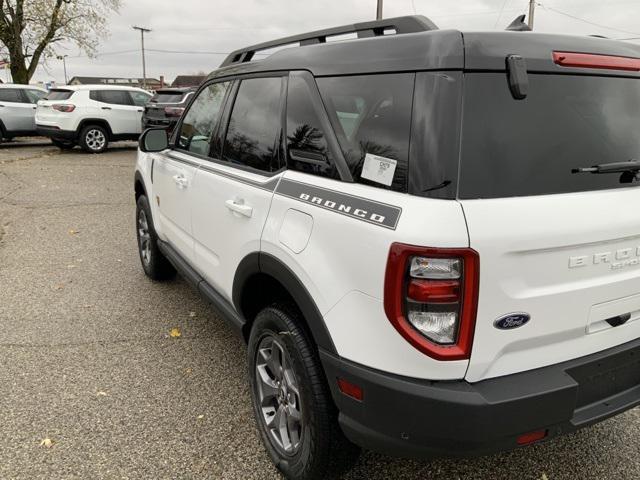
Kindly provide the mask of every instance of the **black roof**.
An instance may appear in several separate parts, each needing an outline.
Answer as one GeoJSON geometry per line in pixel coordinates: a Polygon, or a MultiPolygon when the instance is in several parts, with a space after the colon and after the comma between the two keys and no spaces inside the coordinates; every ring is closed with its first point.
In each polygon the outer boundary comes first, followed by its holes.
{"type": "MultiPolygon", "coordinates": [[[[561,67],[554,63],[552,55],[553,51],[575,52],[632,57],[640,57],[640,45],[627,42],[584,36],[573,36],[522,31],[466,32],[455,30],[439,30],[429,20],[422,17],[402,17],[416,20],[408,24],[416,26],[423,24],[422,31],[417,27],[409,34],[400,30],[394,35],[382,35],[379,30],[372,35],[362,35],[355,29],[360,25],[368,25],[373,32],[376,22],[371,22],[301,35],[241,49],[230,55],[218,70],[211,73],[209,79],[240,74],[288,70],[307,70],[317,76],[429,70],[491,70],[505,71],[506,56],[516,54],[524,57],[529,71],[568,73],[592,73],[600,75],[620,75],[620,71],[606,70],[590,70],[561,67]],[[346,31],[358,32],[359,39],[330,42],[326,41],[327,32],[346,31]],[[263,59],[253,56],[261,50],[292,43],[293,47],[280,50],[263,59]]],[[[379,24],[397,23],[399,19],[390,19],[379,24]]],[[[640,72],[624,72],[624,75],[640,76],[640,72]]]]}
{"type": "Polygon", "coordinates": [[[185,93],[195,91],[197,90],[197,87],[162,87],[164,88],[159,88],[155,90],[156,94],[159,93],[185,93]]]}

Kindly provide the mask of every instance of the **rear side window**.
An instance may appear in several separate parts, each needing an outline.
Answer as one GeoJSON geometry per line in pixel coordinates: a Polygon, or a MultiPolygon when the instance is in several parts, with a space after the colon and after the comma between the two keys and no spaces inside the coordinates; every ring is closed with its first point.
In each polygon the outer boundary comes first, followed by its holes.
{"type": "Polygon", "coordinates": [[[0,89],[0,101],[8,102],[13,103],[23,103],[24,101],[19,90],[15,89],[0,89]]]}
{"type": "Polygon", "coordinates": [[[187,93],[175,92],[158,92],[152,97],[151,102],[154,103],[160,103],[164,104],[181,103],[187,93]]]}
{"type": "Polygon", "coordinates": [[[212,133],[220,118],[225,95],[229,86],[228,82],[215,83],[208,86],[201,91],[192,103],[188,111],[184,114],[184,118],[178,138],[177,143],[178,148],[186,150],[200,155],[207,156],[210,150],[212,133]]]}
{"type": "Polygon", "coordinates": [[[35,104],[46,96],[46,92],[45,92],[38,90],[34,90],[26,89],[24,91],[27,97],[31,103],[35,104]]]}
{"type": "Polygon", "coordinates": [[[134,104],[134,105],[139,106],[144,106],[148,103],[151,98],[151,95],[143,92],[135,91],[130,91],[129,93],[131,97],[134,104]]]}
{"type": "Polygon", "coordinates": [[[116,105],[133,105],[133,102],[130,96],[128,91],[124,90],[95,90],[90,92],[90,99],[103,103],[111,104],[116,105]]]}
{"type": "Polygon", "coordinates": [[[345,157],[354,179],[358,182],[403,192],[407,192],[407,175],[415,74],[383,74],[377,75],[317,78],[317,82],[332,124],[345,157]],[[366,162],[374,165],[375,156],[392,160],[389,165],[395,164],[393,175],[380,176],[380,181],[370,179],[373,175],[367,174],[368,179],[363,177],[363,168],[366,162]],[[380,182],[386,179],[391,179],[390,185],[380,182]]]}
{"type": "Polygon", "coordinates": [[[280,169],[279,154],[280,150],[279,146],[281,138],[282,85],[283,79],[279,77],[244,79],[240,85],[229,122],[223,150],[223,159],[228,160],[232,163],[267,172],[272,172],[280,169]]]}
{"type": "Polygon", "coordinates": [[[640,117],[640,84],[639,79],[608,77],[529,74],[529,93],[526,99],[521,101],[514,100],[507,86],[504,73],[468,73],[465,82],[464,116],[460,172],[459,197],[464,199],[524,196],[579,192],[640,186],[640,182],[621,183],[621,174],[573,174],[572,169],[606,163],[640,159],[640,136],[637,131],[640,117]]]}
{"type": "Polygon", "coordinates": [[[306,81],[299,76],[293,75],[289,78],[287,102],[287,165],[288,169],[335,179],[339,178],[321,123],[311,99],[311,91],[306,81]]]}
{"type": "Polygon", "coordinates": [[[46,97],[47,100],[67,100],[73,95],[74,91],[70,90],[69,90],[54,89],[50,91],[46,97]]]}

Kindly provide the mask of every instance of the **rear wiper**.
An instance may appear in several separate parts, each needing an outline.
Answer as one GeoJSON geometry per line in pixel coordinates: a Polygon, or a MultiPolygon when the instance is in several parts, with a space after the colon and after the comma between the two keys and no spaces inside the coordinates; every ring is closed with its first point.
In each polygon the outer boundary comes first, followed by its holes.
{"type": "Polygon", "coordinates": [[[590,167],[585,167],[572,169],[572,173],[589,173],[596,174],[619,173],[623,173],[627,172],[632,173],[636,173],[640,172],[640,160],[631,160],[624,162],[616,162],[597,165],[590,167]]]}

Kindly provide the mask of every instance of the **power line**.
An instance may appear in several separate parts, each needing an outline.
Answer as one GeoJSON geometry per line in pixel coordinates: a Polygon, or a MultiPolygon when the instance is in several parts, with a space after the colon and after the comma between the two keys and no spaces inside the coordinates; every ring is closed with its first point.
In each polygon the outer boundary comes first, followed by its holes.
{"type": "Polygon", "coordinates": [[[509,0],[504,0],[503,4],[499,12],[499,14],[494,25],[494,27],[495,29],[498,25],[502,17],[504,11],[506,7],[509,0]]]}
{"type": "Polygon", "coordinates": [[[635,35],[640,35],[640,33],[626,30],[613,27],[605,25],[590,21],[568,13],[556,9],[551,7],[546,6],[540,2],[539,4],[542,8],[548,11],[571,18],[578,21],[598,27],[614,31],[635,35]]]}

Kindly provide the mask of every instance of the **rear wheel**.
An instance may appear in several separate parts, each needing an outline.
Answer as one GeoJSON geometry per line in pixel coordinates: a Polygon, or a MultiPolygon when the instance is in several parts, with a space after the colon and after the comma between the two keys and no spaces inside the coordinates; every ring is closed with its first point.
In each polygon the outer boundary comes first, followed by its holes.
{"type": "Polygon", "coordinates": [[[76,144],[72,141],[60,140],[56,139],[52,139],[52,144],[57,147],[63,150],[70,150],[74,148],[76,144]]]}
{"type": "Polygon", "coordinates": [[[332,400],[317,353],[305,331],[299,327],[300,317],[295,310],[286,306],[272,306],[259,313],[252,328],[249,344],[249,371],[254,412],[263,443],[272,461],[286,478],[296,480],[327,479],[337,477],[346,470],[357,460],[360,449],[347,440],[337,422],[337,410],[332,400]]]}
{"type": "Polygon", "coordinates": [[[102,153],[108,148],[108,133],[104,127],[97,125],[89,125],[83,129],[80,135],[80,145],[87,153],[102,153]]]}
{"type": "Polygon", "coordinates": [[[138,198],[136,212],[136,226],[137,240],[140,258],[143,269],[146,275],[153,280],[160,281],[175,277],[176,271],[159,249],[158,244],[158,238],[154,228],[151,214],[151,210],[146,196],[143,195],[138,198]]]}

